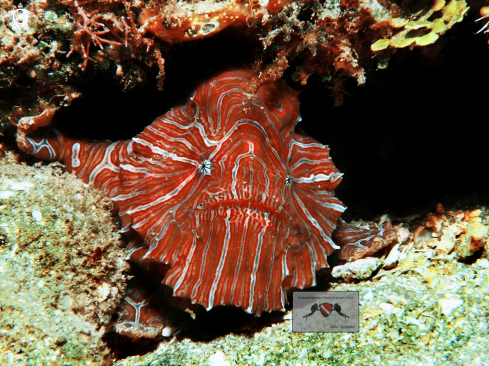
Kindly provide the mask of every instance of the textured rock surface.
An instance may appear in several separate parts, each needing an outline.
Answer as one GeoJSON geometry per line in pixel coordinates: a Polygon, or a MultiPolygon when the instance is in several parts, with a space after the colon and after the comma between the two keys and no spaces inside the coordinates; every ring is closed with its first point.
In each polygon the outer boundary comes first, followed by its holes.
{"type": "Polygon", "coordinates": [[[61,166],[52,164],[46,167],[30,167],[16,163],[12,154],[0,161],[0,365],[100,365],[109,363],[109,351],[101,339],[124,290],[126,264],[124,257],[123,245],[111,209],[112,203],[98,192],[66,173],[61,166]]]}
{"type": "Polygon", "coordinates": [[[337,278],[350,279],[355,278],[364,279],[370,277],[372,274],[378,267],[381,261],[376,258],[367,258],[361,259],[351,263],[347,263],[343,265],[334,267],[332,273],[333,277],[337,278]]]}

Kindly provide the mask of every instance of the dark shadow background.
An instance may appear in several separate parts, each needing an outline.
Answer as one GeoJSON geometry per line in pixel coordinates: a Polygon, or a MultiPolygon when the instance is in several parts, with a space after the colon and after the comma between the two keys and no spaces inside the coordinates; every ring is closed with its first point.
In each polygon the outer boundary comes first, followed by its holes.
{"type": "Polygon", "coordinates": [[[400,215],[410,214],[425,208],[433,210],[437,201],[441,201],[446,205],[452,205],[464,199],[486,201],[489,188],[489,175],[486,170],[489,155],[488,132],[489,117],[484,109],[489,103],[487,87],[489,80],[489,52],[485,37],[472,34],[478,29],[467,19],[432,46],[411,51],[402,50],[393,56],[387,70],[368,70],[366,87],[358,88],[350,83],[347,89],[350,94],[341,108],[332,108],[328,92],[312,84],[301,96],[301,111],[307,132],[322,142],[330,145],[332,158],[339,170],[346,174],[336,194],[350,207],[346,212],[346,218],[357,218],[389,212],[400,215]]]}

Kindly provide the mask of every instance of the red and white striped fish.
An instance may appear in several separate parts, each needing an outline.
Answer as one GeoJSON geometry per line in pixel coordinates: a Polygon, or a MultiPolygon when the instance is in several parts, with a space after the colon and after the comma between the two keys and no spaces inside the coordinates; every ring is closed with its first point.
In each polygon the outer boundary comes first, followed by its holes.
{"type": "Polygon", "coordinates": [[[345,207],[333,194],[342,177],[331,161],[328,147],[293,129],[300,120],[298,94],[282,81],[265,83],[251,96],[245,87],[255,75],[247,70],[224,73],[200,85],[188,102],[159,117],[140,134],[128,141],[110,142],[77,141],[64,136],[52,128],[42,138],[28,132],[18,143],[22,149],[42,159],[61,161],[81,179],[106,192],[118,205],[124,231],[135,230],[144,241],[143,247],[131,245],[129,259],[144,265],[157,262],[170,266],[162,282],[173,288],[174,296],[185,297],[209,309],[218,305],[234,305],[258,316],[262,311],[283,310],[286,303],[286,290],[290,288],[305,288],[315,285],[315,271],[328,266],[327,256],[337,248],[330,237],[345,207]]]}

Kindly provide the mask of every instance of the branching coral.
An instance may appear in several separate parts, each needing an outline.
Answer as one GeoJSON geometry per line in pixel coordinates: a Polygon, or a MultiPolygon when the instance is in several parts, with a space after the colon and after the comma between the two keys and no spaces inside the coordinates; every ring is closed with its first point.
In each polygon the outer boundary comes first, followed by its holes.
{"type": "MultiPolygon", "coordinates": [[[[82,70],[85,70],[89,57],[90,43],[93,41],[95,45],[96,45],[103,49],[102,43],[113,45],[121,46],[122,43],[102,38],[101,36],[111,32],[103,23],[97,22],[97,20],[102,16],[99,14],[100,10],[95,10],[88,15],[83,8],[79,6],[77,0],[74,0],[74,6],[76,7],[78,19],[77,18],[76,23],[78,30],[74,32],[74,40],[71,48],[66,57],[70,57],[76,47],[80,49],[84,60],[82,70]],[[101,27],[104,30],[100,30],[101,27]]],[[[127,47],[127,24],[124,22],[126,34],[125,35],[125,43],[127,47]]]]}

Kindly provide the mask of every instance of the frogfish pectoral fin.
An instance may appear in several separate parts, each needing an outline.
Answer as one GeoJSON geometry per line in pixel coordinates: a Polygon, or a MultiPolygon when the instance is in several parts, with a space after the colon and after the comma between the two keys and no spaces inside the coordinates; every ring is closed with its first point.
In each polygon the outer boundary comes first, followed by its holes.
{"type": "Polygon", "coordinates": [[[361,225],[361,223],[347,223],[340,218],[333,234],[333,241],[341,248],[335,253],[339,258],[351,262],[370,255],[394,243],[401,243],[407,238],[405,234],[406,229],[403,229],[397,226],[393,226],[389,221],[384,221],[378,224],[372,223],[368,225],[361,225]]]}
{"type": "Polygon", "coordinates": [[[121,159],[131,153],[132,141],[120,141],[116,142],[104,141],[99,142],[76,140],[64,135],[54,128],[48,127],[56,110],[49,108],[37,116],[24,117],[19,120],[17,128],[17,142],[20,149],[43,160],[58,161],[64,164],[69,172],[73,172],[86,183],[93,183],[96,188],[106,191],[111,199],[118,194],[121,186],[120,167],[121,159]]]}

